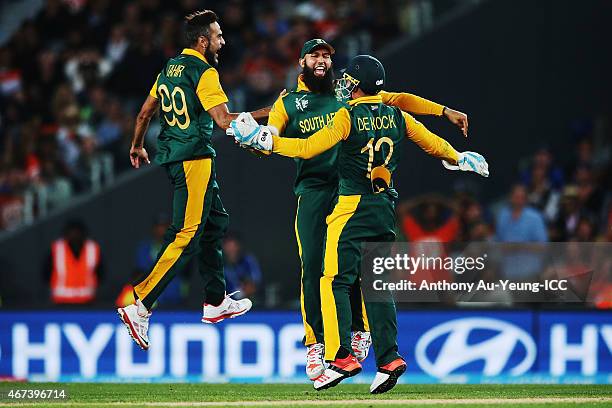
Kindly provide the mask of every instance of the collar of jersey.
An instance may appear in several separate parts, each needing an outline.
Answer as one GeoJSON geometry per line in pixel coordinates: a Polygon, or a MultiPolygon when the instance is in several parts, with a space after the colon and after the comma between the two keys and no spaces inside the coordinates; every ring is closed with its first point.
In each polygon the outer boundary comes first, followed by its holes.
{"type": "Polygon", "coordinates": [[[307,92],[311,92],[303,80],[303,76],[300,74],[297,79],[297,92],[303,91],[307,92]]]}
{"type": "Polygon", "coordinates": [[[382,97],[379,95],[367,95],[369,96],[364,96],[356,99],[350,100],[349,99],[348,104],[352,106],[363,103],[382,103],[382,97]]]}
{"type": "Polygon", "coordinates": [[[200,59],[201,60],[208,64],[207,60],[205,58],[201,53],[194,49],[190,48],[186,48],[180,53],[183,54],[190,55],[200,59]]]}

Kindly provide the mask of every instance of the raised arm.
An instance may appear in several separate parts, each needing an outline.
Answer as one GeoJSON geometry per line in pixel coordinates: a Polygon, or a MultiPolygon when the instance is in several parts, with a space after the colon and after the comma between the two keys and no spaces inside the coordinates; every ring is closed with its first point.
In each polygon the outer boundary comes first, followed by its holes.
{"type": "Polygon", "coordinates": [[[445,107],[437,103],[409,93],[399,93],[383,91],[380,91],[379,94],[382,98],[384,104],[398,107],[402,110],[413,114],[442,116],[445,107]]]}
{"type": "Polygon", "coordinates": [[[304,159],[309,159],[318,155],[330,149],[341,141],[347,138],[350,133],[351,123],[347,108],[341,108],[336,113],[332,121],[327,125],[306,139],[294,138],[287,138],[276,136],[273,137],[273,152],[288,157],[296,157],[304,159]]]}
{"type": "Polygon", "coordinates": [[[464,135],[467,136],[468,126],[468,118],[466,114],[462,112],[454,110],[424,98],[408,93],[400,93],[381,91],[379,94],[385,104],[398,107],[403,111],[414,114],[444,116],[452,123],[460,127],[464,135]]]}

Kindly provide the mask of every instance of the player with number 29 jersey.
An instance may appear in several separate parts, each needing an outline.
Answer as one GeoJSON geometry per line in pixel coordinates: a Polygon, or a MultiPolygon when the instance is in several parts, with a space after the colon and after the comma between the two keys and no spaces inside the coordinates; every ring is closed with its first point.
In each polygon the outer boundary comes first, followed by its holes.
{"type": "Polygon", "coordinates": [[[213,120],[207,110],[229,100],[221,87],[217,70],[211,66],[201,54],[191,48],[185,48],[181,54],[169,60],[159,75],[149,94],[154,98],[159,99],[161,108],[160,121],[161,130],[158,140],[158,152],[156,156],[156,161],[161,164],[192,159],[199,157],[215,157],[215,152],[211,143],[213,128],[213,120]]]}

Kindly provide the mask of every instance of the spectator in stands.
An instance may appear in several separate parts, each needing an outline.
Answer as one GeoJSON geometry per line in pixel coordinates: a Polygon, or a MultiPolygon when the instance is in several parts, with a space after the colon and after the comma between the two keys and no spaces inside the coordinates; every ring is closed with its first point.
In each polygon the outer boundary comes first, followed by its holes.
{"type": "Polygon", "coordinates": [[[229,292],[240,291],[238,298],[242,297],[251,299],[256,296],[261,282],[261,271],[257,259],[251,254],[247,253],[244,249],[240,238],[238,234],[234,232],[228,232],[225,237],[223,244],[223,252],[225,259],[225,275],[227,291],[229,292]]]}
{"type": "Polygon", "coordinates": [[[570,239],[571,241],[584,242],[592,242],[595,240],[597,231],[595,222],[594,222],[593,218],[586,216],[582,216],[579,221],[576,228],[575,233],[570,239]]]}
{"type": "Polygon", "coordinates": [[[534,174],[540,177],[543,177],[546,185],[555,190],[561,188],[564,184],[564,178],[562,169],[555,164],[554,156],[548,146],[542,146],[533,154],[529,167],[525,170],[521,172],[520,177],[521,182],[526,186],[530,186],[533,182],[532,178],[534,174]],[[534,173],[534,168],[537,171],[534,173]]]}
{"type": "Polygon", "coordinates": [[[484,212],[481,204],[470,195],[466,193],[459,193],[455,198],[455,202],[457,202],[458,212],[457,214],[460,227],[460,229],[457,240],[463,242],[467,242],[471,240],[473,226],[474,227],[482,224],[487,225],[484,219],[484,212]]]}
{"type": "Polygon", "coordinates": [[[130,45],[130,43],[127,37],[125,27],[121,24],[117,24],[112,28],[110,37],[106,46],[106,58],[114,67],[122,61],[130,45]]]}
{"type": "Polygon", "coordinates": [[[612,242],[612,206],[611,204],[608,213],[606,222],[602,231],[602,234],[598,237],[598,241],[603,242],[612,242]]]}
{"type": "Polygon", "coordinates": [[[446,243],[454,241],[457,237],[459,230],[459,221],[455,213],[455,206],[448,200],[436,195],[427,195],[416,199],[407,201],[398,206],[398,212],[401,222],[402,231],[408,241],[415,242],[435,242],[446,243]]]}
{"type": "MultiPolygon", "coordinates": [[[[56,208],[64,204],[69,199],[73,192],[72,186],[69,180],[61,175],[60,169],[56,161],[51,158],[43,158],[41,166],[41,171],[40,182],[37,187],[37,193],[44,196],[39,202],[39,206],[45,205],[45,209],[56,208]]],[[[41,211],[42,207],[37,209],[41,211]]]]}
{"type": "MultiPolygon", "coordinates": [[[[547,242],[547,232],[543,217],[539,211],[527,205],[527,188],[521,184],[515,184],[511,190],[509,204],[500,211],[497,220],[496,239],[501,242],[547,242]]],[[[501,261],[500,271],[503,277],[510,279],[533,279],[541,272],[542,262],[538,254],[533,252],[530,248],[520,249],[515,249],[511,247],[504,247],[507,249],[503,254],[501,261]]]]}
{"type": "Polygon", "coordinates": [[[49,282],[52,302],[56,304],[85,304],[94,301],[98,284],[103,276],[103,265],[99,244],[89,237],[86,226],[79,220],[72,220],[65,225],[63,235],[51,244],[51,251],[44,268],[43,274],[47,282],[49,282]]]}
{"type": "Polygon", "coordinates": [[[551,241],[567,241],[574,233],[577,227],[579,219],[583,214],[581,211],[578,196],[578,188],[574,185],[567,185],[563,190],[560,209],[557,216],[550,229],[550,235],[551,241]]]}
{"type": "Polygon", "coordinates": [[[541,212],[547,222],[552,222],[556,217],[559,209],[560,193],[552,187],[551,179],[548,175],[546,166],[539,165],[531,167],[531,173],[530,182],[528,186],[528,204],[532,206],[541,212]]]}
{"type": "Polygon", "coordinates": [[[102,56],[94,49],[86,49],[67,61],[65,67],[65,74],[71,84],[73,91],[78,95],[85,91],[94,84],[99,82],[109,75],[113,67],[112,62],[102,56]]]}
{"type": "MultiPolygon", "coordinates": [[[[448,200],[436,195],[426,195],[403,203],[398,207],[401,229],[407,240],[414,244],[410,245],[411,256],[444,257],[448,255],[449,251],[447,244],[456,240],[459,232],[459,222],[454,204],[448,200]]],[[[445,280],[450,281],[454,280],[452,274],[444,268],[433,267],[429,269],[423,268],[411,272],[409,279],[415,282],[427,281],[434,282],[445,280]]]]}
{"type": "Polygon", "coordinates": [[[591,166],[585,165],[581,165],[576,168],[573,178],[577,186],[578,194],[578,198],[580,209],[585,213],[597,219],[604,216],[602,213],[605,200],[605,193],[601,187],[596,182],[591,166]]]}
{"type": "Polygon", "coordinates": [[[498,241],[505,242],[543,242],[547,241],[547,233],[543,217],[539,211],[527,205],[527,190],[525,186],[521,184],[516,184],[511,191],[509,204],[501,210],[497,219],[497,231],[496,236],[498,241]]]}
{"type": "Polygon", "coordinates": [[[93,132],[87,125],[81,122],[80,117],[79,109],[77,105],[69,105],[61,111],[60,124],[56,136],[61,159],[65,170],[69,175],[73,176],[77,174],[77,168],[81,151],[82,139],[93,137],[93,132]]]}

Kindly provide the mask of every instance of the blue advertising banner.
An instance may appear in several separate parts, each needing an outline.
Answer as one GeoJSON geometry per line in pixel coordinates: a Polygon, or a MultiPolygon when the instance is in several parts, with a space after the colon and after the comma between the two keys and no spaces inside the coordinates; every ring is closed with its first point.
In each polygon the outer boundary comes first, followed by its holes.
{"type": "MultiPolygon", "coordinates": [[[[204,381],[216,382],[235,381],[261,382],[265,381],[304,382],[305,349],[301,344],[303,330],[299,312],[255,312],[215,325],[203,325],[197,312],[157,312],[152,317],[149,332],[151,347],[147,353],[136,346],[115,314],[107,312],[0,312],[0,377],[47,381],[204,381]]],[[[398,313],[400,352],[408,362],[408,371],[402,382],[573,382],[610,383],[612,376],[612,314],[605,312],[462,311],[406,311],[398,313]]],[[[364,373],[353,379],[358,382],[369,382],[375,372],[375,360],[371,355],[364,364],[364,373]]]]}

